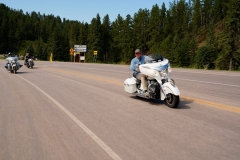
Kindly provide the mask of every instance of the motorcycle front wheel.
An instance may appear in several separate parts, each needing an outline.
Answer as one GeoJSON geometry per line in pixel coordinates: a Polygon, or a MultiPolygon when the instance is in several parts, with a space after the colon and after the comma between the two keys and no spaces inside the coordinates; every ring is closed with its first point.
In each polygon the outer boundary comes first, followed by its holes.
{"type": "Polygon", "coordinates": [[[167,93],[167,96],[164,101],[165,101],[166,105],[171,108],[176,108],[179,104],[179,96],[177,96],[173,94],[169,93],[168,95],[167,93]]]}
{"type": "Polygon", "coordinates": [[[16,67],[13,67],[13,72],[12,73],[16,74],[17,72],[16,67]]]}
{"type": "Polygon", "coordinates": [[[33,66],[32,62],[30,62],[30,63],[30,67],[32,70],[33,66]]]}

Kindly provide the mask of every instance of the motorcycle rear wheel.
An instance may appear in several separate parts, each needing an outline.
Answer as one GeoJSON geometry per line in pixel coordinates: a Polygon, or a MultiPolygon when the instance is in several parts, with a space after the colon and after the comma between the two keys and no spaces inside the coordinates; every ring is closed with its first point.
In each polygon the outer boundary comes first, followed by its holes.
{"type": "Polygon", "coordinates": [[[167,96],[164,101],[165,101],[166,105],[171,108],[176,108],[179,104],[179,96],[177,96],[173,94],[169,93],[168,95],[167,93],[167,96]]]}

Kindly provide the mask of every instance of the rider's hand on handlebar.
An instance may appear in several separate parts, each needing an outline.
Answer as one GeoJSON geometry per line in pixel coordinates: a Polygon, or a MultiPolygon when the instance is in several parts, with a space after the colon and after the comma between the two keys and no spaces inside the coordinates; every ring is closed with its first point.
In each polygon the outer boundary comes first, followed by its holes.
{"type": "Polygon", "coordinates": [[[136,71],[139,72],[140,72],[139,68],[136,68],[136,71]]]}

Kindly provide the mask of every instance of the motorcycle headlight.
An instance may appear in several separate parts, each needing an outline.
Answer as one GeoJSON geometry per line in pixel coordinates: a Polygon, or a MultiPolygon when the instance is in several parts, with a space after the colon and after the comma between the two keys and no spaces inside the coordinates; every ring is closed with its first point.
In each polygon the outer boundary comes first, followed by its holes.
{"type": "Polygon", "coordinates": [[[161,74],[165,74],[166,72],[166,70],[164,70],[160,71],[161,74]]]}
{"type": "Polygon", "coordinates": [[[167,77],[167,73],[166,70],[164,70],[160,71],[161,78],[162,77],[164,78],[167,77]]]}
{"type": "Polygon", "coordinates": [[[11,63],[15,63],[14,59],[13,61],[12,59],[11,63]]]}

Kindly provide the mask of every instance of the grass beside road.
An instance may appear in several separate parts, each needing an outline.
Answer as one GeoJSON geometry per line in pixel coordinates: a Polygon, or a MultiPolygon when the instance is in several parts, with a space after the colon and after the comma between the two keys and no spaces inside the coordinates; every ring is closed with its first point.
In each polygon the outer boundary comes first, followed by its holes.
{"type": "MultiPolygon", "coordinates": [[[[3,59],[4,60],[8,57],[7,54],[3,55],[5,54],[0,54],[0,59],[3,59]]],[[[21,56],[19,58],[18,56],[19,60],[23,60],[24,58],[25,57],[21,56]]]]}
{"type": "Polygon", "coordinates": [[[2,54],[0,54],[0,59],[5,59],[7,57],[2,54]]]}

